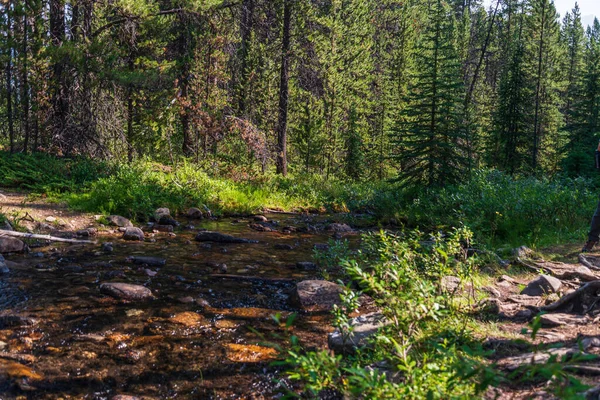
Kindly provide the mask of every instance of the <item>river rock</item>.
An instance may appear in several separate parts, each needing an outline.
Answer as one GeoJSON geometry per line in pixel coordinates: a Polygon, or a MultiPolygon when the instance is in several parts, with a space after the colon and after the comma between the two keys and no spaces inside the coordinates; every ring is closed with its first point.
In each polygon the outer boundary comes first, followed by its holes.
{"type": "Polygon", "coordinates": [[[111,400],[141,400],[141,398],[136,396],[126,395],[116,395],[112,397],[111,400]]]}
{"type": "Polygon", "coordinates": [[[16,327],[31,326],[35,325],[39,322],[34,318],[20,315],[16,314],[5,314],[0,316],[0,329],[12,328],[16,327]]]}
{"type": "Polygon", "coordinates": [[[4,236],[0,236],[0,253],[5,253],[22,252],[26,250],[27,248],[24,242],[18,239],[12,237],[4,236]]]}
{"type": "Polygon", "coordinates": [[[82,229],[77,231],[77,236],[83,237],[87,237],[96,236],[97,234],[97,229],[93,228],[85,228],[87,229],[82,229]]]}
{"type": "Polygon", "coordinates": [[[526,288],[521,291],[521,294],[525,295],[534,296],[541,296],[545,294],[554,293],[558,292],[562,286],[562,282],[558,279],[554,277],[547,275],[540,275],[534,280],[529,283],[526,288]]]}
{"type": "Polygon", "coordinates": [[[330,232],[339,233],[343,233],[352,232],[353,230],[349,225],[342,223],[331,223],[326,227],[326,231],[330,232]]]}
{"type": "Polygon", "coordinates": [[[527,258],[533,255],[533,250],[531,249],[526,246],[520,246],[520,247],[513,249],[512,253],[515,258],[527,258]]]}
{"type": "Polygon", "coordinates": [[[211,231],[205,231],[203,232],[199,232],[196,236],[195,240],[201,242],[207,242],[230,243],[258,243],[257,241],[236,237],[229,235],[217,232],[211,231]]]}
{"type": "Polygon", "coordinates": [[[317,264],[316,264],[312,262],[297,262],[296,264],[296,268],[306,270],[315,270],[318,268],[317,264]]]}
{"type": "Polygon", "coordinates": [[[328,335],[328,347],[336,353],[352,353],[358,348],[366,346],[370,337],[377,333],[378,329],[392,323],[379,312],[374,312],[351,319],[350,324],[352,331],[345,335],[337,329],[328,335]]]}
{"type": "Polygon", "coordinates": [[[343,291],[343,287],[335,283],[323,280],[306,280],[298,283],[290,299],[293,305],[307,311],[311,312],[330,311],[334,305],[341,305],[340,295],[343,291]]]}
{"type": "Polygon", "coordinates": [[[194,219],[202,219],[203,217],[203,213],[199,208],[193,207],[191,208],[189,208],[186,213],[187,218],[194,219]]]}
{"type": "Polygon", "coordinates": [[[133,257],[129,257],[129,260],[136,264],[146,265],[151,266],[165,266],[166,264],[166,259],[157,257],[145,256],[131,256],[133,257]]]}
{"type": "Polygon", "coordinates": [[[112,296],[117,298],[129,300],[142,300],[152,298],[154,297],[150,289],[140,285],[129,284],[127,283],[113,282],[111,283],[104,283],[100,285],[100,290],[101,292],[112,296]]]}
{"type": "Polygon", "coordinates": [[[265,216],[261,215],[258,215],[254,216],[254,221],[259,222],[268,222],[268,220],[265,216]]]}
{"type": "Polygon", "coordinates": [[[197,313],[187,311],[189,312],[182,312],[177,314],[170,318],[170,321],[179,324],[183,325],[187,327],[191,327],[200,325],[204,325],[207,323],[205,318],[201,315],[197,313]]]}
{"type": "Polygon", "coordinates": [[[157,224],[153,226],[153,230],[154,229],[160,232],[168,233],[172,233],[174,230],[174,226],[176,226],[177,225],[169,224],[157,224]]]}
{"type": "Polygon", "coordinates": [[[259,232],[273,232],[274,230],[273,228],[265,224],[257,223],[253,223],[248,226],[252,229],[259,232]]]}
{"type": "Polygon", "coordinates": [[[108,215],[107,219],[110,225],[114,226],[123,227],[133,227],[133,226],[132,222],[128,219],[124,217],[117,215],[108,215]]]}
{"type": "Polygon", "coordinates": [[[170,211],[169,209],[165,207],[161,207],[161,208],[156,209],[154,213],[154,217],[156,221],[159,221],[161,217],[166,216],[171,216],[170,211]]]}
{"type": "Polygon", "coordinates": [[[123,239],[125,240],[134,241],[144,241],[145,237],[143,231],[140,229],[136,227],[127,227],[123,235],[123,239]]]}

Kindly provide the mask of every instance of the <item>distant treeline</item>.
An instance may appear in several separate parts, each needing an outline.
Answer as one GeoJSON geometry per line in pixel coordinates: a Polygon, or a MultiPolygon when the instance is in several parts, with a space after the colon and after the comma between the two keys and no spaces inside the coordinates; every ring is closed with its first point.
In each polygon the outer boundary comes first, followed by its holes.
{"type": "Polygon", "coordinates": [[[8,0],[2,4],[0,46],[3,67],[1,96],[0,145],[13,152],[45,151],[67,155],[83,154],[104,159],[132,160],[147,157],[163,162],[183,157],[224,170],[265,171],[275,165],[281,174],[291,170],[355,179],[374,179],[396,177],[404,181],[435,186],[456,182],[478,167],[494,167],[512,174],[550,174],[587,175],[593,167],[592,155],[600,128],[600,22],[584,30],[578,6],[560,20],[550,0],[494,0],[488,10],[477,0],[178,0],[110,0],[8,0]]]}

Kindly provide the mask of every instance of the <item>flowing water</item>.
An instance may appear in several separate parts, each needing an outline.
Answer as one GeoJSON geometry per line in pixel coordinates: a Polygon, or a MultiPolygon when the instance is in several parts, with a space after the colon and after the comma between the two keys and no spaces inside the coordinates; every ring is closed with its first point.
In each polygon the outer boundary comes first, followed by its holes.
{"type": "MultiPolygon", "coordinates": [[[[314,243],[326,243],[330,237],[326,234],[257,232],[249,228],[249,220],[224,219],[199,223],[195,229],[176,230],[176,237],[163,233],[155,234],[153,242],[124,242],[118,233],[101,233],[95,245],[52,245],[33,249],[30,254],[7,257],[11,263],[11,272],[0,281],[0,345],[6,347],[0,354],[0,398],[65,399],[109,399],[120,393],[155,399],[178,398],[278,398],[288,385],[272,362],[278,354],[275,350],[264,345],[265,341],[283,344],[292,333],[308,347],[325,347],[330,318],[328,314],[299,314],[290,332],[275,322],[271,316],[280,312],[283,320],[297,310],[290,304],[289,296],[298,281],[319,277],[317,272],[297,269],[296,262],[311,261],[314,243]],[[101,293],[98,286],[105,282],[124,282],[143,285],[151,289],[156,299],[145,301],[123,301],[101,293]],[[199,227],[259,241],[255,244],[198,243],[193,239],[199,227]],[[164,266],[137,265],[130,260],[132,256],[152,256],[167,259],[164,266]],[[112,242],[114,251],[108,254],[100,249],[103,242],[112,242]],[[290,245],[294,249],[282,249],[282,245],[290,245]]],[[[268,217],[280,220],[278,231],[285,225],[300,226],[307,223],[299,217],[273,215],[268,217]]],[[[347,238],[354,244],[359,239],[356,234],[347,238]]]]}

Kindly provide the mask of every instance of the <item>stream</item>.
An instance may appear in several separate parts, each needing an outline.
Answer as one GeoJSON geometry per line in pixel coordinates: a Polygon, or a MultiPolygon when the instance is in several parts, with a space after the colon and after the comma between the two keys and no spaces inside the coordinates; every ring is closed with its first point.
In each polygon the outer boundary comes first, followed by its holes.
{"type": "MultiPolygon", "coordinates": [[[[151,399],[190,398],[239,399],[280,398],[290,384],[271,363],[277,356],[275,349],[263,345],[265,341],[285,345],[290,335],[296,335],[308,348],[326,348],[327,335],[331,330],[329,313],[302,313],[291,304],[290,295],[298,281],[319,278],[319,271],[299,269],[296,263],[312,261],[313,248],[316,243],[327,243],[332,234],[318,230],[310,233],[290,232],[280,227],[307,227],[307,217],[275,214],[265,216],[276,223],[276,232],[258,232],[249,228],[252,218],[193,221],[196,227],[177,228],[174,236],[167,233],[146,234],[146,242],[124,241],[117,230],[101,230],[94,245],[45,244],[34,248],[28,254],[7,256],[11,272],[0,278],[0,392],[2,399],[22,398],[43,399],[112,399],[119,394],[151,399]],[[152,290],[155,299],[139,301],[118,299],[100,291],[100,285],[107,282],[124,282],[144,286],[152,290]],[[193,240],[200,228],[255,240],[259,243],[240,244],[202,243],[193,240]],[[140,256],[165,258],[165,265],[147,265],[134,263],[131,258],[140,256]],[[280,312],[283,320],[294,311],[299,313],[290,331],[271,317],[280,312]],[[113,252],[102,251],[104,242],[112,242],[113,252]]],[[[344,234],[353,247],[359,242],[359,234],[344,234]]],[[[190,222],[181,220],[182,227],[190,222]]]]}

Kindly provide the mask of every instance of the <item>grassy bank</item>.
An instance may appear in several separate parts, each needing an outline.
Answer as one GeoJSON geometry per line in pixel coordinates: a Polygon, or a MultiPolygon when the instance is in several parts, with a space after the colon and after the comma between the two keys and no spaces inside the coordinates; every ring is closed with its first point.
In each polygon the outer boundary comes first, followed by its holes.
{"type": "Polygon", "coordinates": [[[453,227],[464,225],[473,230],[478,240],[494,246],[527,244],[541,246],[564,242],[583,240],[597,200],[596,187],[591,180],[566,178],[540,179],[531,177],[514,178],[497,171],[478,171],[462,184],[439,189],[405,189],[386,181],[346,182],[315,175],[295,175],[285,178],[274,175],[234,176],[211,176],[194,164],[182,162],[175,166],[167,166],[150,162],[138,162],[130,165],[101,163],[86,159],[62,159],[43,154],[28,155],[0,153],[0,186],[23,189],[46,195],[54,199],[67,202],[75,209],[98,213],[115,213],[145,221],[156,208],[165,206],[177,212],[192,206],[210,208],[216,215],[260,212],[265,209],[292,211],[348,212],[371,214],[374,223],[391,224],[428,231],[446,231],[453,227]]]}

